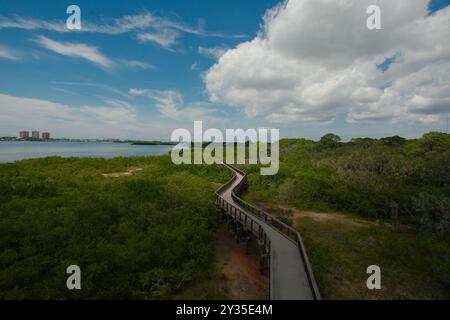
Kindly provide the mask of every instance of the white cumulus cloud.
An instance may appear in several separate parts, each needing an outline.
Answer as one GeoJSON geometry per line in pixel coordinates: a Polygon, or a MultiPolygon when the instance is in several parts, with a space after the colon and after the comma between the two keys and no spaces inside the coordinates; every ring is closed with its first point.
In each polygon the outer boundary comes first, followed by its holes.
{"type": "Polygon", "coordinates": [[[212,102],[240,108],[250,117],[262,117],[273,123],[320,122],[332,122],[339,114],[347,114],[347,121],[351,123],[373,121],[434,123],[439,120],[441,114],[450,114],[450,43],[448,39],[450,27],[450,6],[429,16],[427,0],[380,0],[376,2],[381,8],[382,30],[369,30],[366,26],[366,8],[374,2],[370,0],[288,0],[266,12],[260,32],[253,40],[244,42],[222,54],[217,63],[206,72],[204,79],[207,92],[212,102]],[[392,56],[394,61],[385,72],[376,67],[392,56]]]}

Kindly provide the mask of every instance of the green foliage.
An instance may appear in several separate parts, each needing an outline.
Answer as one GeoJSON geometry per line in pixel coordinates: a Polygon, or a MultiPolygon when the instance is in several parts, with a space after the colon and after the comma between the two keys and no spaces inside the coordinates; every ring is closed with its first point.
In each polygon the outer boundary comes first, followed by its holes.
{"type": "Polygon", "coordinates": [[[305,243],[315,276],[321,291],[322,296],[327,299],[450,299],[450,249],[447,243],[441,239],[422,233],[418,233],[413,230],[399,230],[367,222],[355,222],[350,218],[342,218],[342,220],[318,221],[307,217],[299,218],[298,224],[305,243]],[[382,290],[367,290],[366,281],[368,276],[365,272],[368,266],[374,264],[380,266],[382,274],[382,290]]]}
{"type": "Polygon", "coordinates": [[[428,152],[447,150],[450,148],[450,139],[448,134],[437,132],[430,132],[432,133],[425,134],[422,139],[421,143],[425,151],[428,152]]]}
{"type": "Polygon", "coordinates": [[[398,147],[403,145],[405,144],[407,140],[404,138],[398,136],[394,136],[392,137],[388,137],[380,139],[380,141],[384,144],[388,146],[394,147],[398,147]]]}
{"type": "Polygon", "coordinates": [[[416,219],[419,228],[424,229],[427,231],[439,234],[444,236],[448,234],[450,229],[450,198],[442,196],[437,196],[426,193],[422,193],[413,199],[413,207],[415,211],[416,219]]]}
{"type": "Polygon", "coordinates": [[[174,166],[168,156],[161,157],[102,159],[63,159],[55,157],[0,165],[0,299],[155,299],[166,298],[181,288],[198,280],[200,274],[209,272],[212,241],[215,234],[217,219],[213,198],[215,187],[211,182],[225,182],[229,177],[229,171],[219,166],[174,166]],[[66,268],[72,264],[79,265],[82,271],[82,290],[69,291],[66,287],[66,268]],[[105,178],[102,173],[125,172],[130,168],[143,168],[131,177],[105,178]]]}
{"type": "MultiPolygon", "coordinates": [[[[301,217],[294,221],[301,232],[316,279],[324,299],[448,299],[450,295],[450,215],[450,135],[431,133],[418,140],[408,140],[398,137],[381,139],[359,138],[346,143],[339,143],[332,147],[325,147],[322,142],[299,140],[281,140],[280,145],[280,170],[277,176],[260,177],[258,169],[249,165],[244,168],[248,175],[250,196],[259,204],[263,203],[276,216],[279,210],[292,208],[340,211],[347,213],[326,215],[329,219],[301,217]],[[367,266],[377,264],[382,269],[382,290],[366,290],[367,266]],[[379,224],[370,220],[380,220],[379,224]]],[[[279,214],[284,217],[293,217],[288,214],[279,214]]]]}
{"type": "Polygon", "coordinates": [[[450,135],[442,133],[431,133],[418,140],[409,140],[399,137],[391,137],[378,140],[366,138],[355,139],[347,143],[341,143],[336,135],[330,134],[325,136],[318,142],[299,140],[282,140],[280,144],[280,170],[278,175],[262,177],[256,168],[249,166],[245,168],[249,175],[250,188],[260,199],[273,203],[279,203],[305,209],[335,210],[354,213],[370,218],[387,220],[396,223],[412,223],[423,229],[438,233],[445,237],[450,237],[450,229],[448,224],[450,208],[450,135]]]}
{"type": "Polygon", "coordinates": [[[330,133],[325,135],[320,139],[319,144],[319,145],[325,148],[334,148],[338,146],[341,139],[340,137],[334,134],[330,133]]]}

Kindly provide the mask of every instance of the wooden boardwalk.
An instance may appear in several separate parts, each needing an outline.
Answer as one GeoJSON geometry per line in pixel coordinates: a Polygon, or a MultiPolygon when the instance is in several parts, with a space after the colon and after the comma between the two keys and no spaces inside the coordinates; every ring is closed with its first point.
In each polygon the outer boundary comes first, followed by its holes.
{"type": "Polygon", "coordinates": [[[216,204],[228,215],[232,217],[242,229],[252,234],[258,240],[263,260],[268,262],[270,270],[270,299],[275,300],[317,300],[321,299],[319,291],[306,254],[300,234],[293,228],[284,224],[267,213],[241,200],[238,195],[246,188],[246,177],[243,172],[232,166],[225,164],[233,173],[233,178],[216,192],[216,204]]]}

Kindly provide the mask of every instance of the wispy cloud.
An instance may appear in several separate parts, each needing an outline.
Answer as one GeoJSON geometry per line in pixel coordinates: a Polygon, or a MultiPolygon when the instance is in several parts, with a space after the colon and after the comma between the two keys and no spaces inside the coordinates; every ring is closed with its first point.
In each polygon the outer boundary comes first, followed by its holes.
{"type": "Polygon", "coordinates": [[[29,123],[43,121],[66,122],[66,124],[70,122],[74,126],[78,125],[82,122],[88,122],[92,124],[101,122],[118,124],[119,123],[125,124],[135,119],[135,113],[132,108],[118,107],[107,107],[83,106],[79,108],[75,108],[65,105],[45,100],[11,96],[0,94],[0,119],[16,122],[26,122],[27,119],[29,123]],[[17,117],[17,119],[12,118],[17,117]]]}
{"type": "Polygon", "coordinates": [[[199,46],[198,51],[199,53],[208,57],[212,59],[216,60],[220,59],[221,56],[228,51],[228,48],[222,47],[217,47],[207,48],[199,46]]]}
{"type": "Polygon", "coordinates": [[[144,61],[130,60],[121,60],[122,63],[127,66],[133,68],[143,69],[146,70],[155,69],[155,66],[149,63],[143,62],[144,61]]]}
{"type": "Polygon", "coordinates": [[[212,115],[216,110],[208,107],[212,104],[206,103],[195,103],[186,105],[181,94],[177,91],[173,90],[165,90],[143,89],[131,88],[128,94],[135,96],[143,96],[151,99],[155,104],[160,114],[174,120],[203,120],[214,121],[219,120],[212,115]]]}
{"type": "Polygon", "coordinates": [[[140,33],[137,35],[137,39],[141,42],[152,42],[157,44],[166,49],[170,49],[176,42],[176,41],[179,36],[180,35],[178,31],[169,29],[165,29],[157,33],[152,33],[148,32],[144,33],[140,33]]]}
{"type": "MultiPolygon", "coordinates": [[[[79,81],[56,81],[52,82],[53,84],[71,87],[91,87],[93,88],[102,90],[108,93],[112,93],[123,98],[128,99],[132,97],[129,94],[111,86],[96,82],[91,81],[93,80],[85,79],[87,80],[79,81]]],[[[82,90],[85,91],[87,90],[82,90]]]]}
{"type": "Polygon", "coordinates": [[[44,36],[40,36],[33,40],[43,47],[58,54],[66,56],[84,59],[89,61],[101,67],[108,69],[112,68],[114,66],[114,62],[101,53],[96,47],[80,43],[59,42],[48,38],[44,36]]]}
{"type": "Polygon", "coordinates": [[[242,38],[246,36],[239,34],[231,35],[206,31],[201,25],[197,26],[190,26],[174,19],[156,15],[150,12],[145,12],[141,14],[124,16],[120,18],[115,18],[103,19],[103,23],[95,23],[83,20],[82,29],[78,31],[69,30],[66,28],[65,21],[49,21],[31,18],[26,18],[19,16],[10,17],[0,16],[0,29],[10,28],[30,30],[46,30],[56,32],[87,32],[114,35],[134,32],[138,33],[136,38],[143,42],[148,41],[153,42],[165,48],[167,48],[175,44],[177,39],[182,32],[199,36],[226,38],[242,38]]]}
{"type": "Polygon", "coordinates": [[[125,102],[111,101],[104,105],[87,105],[76,107],[41,99],[12,96],[0,93],[0,128],[0,134],[15,135],[22,129],[29,129],[48,130],[56,137],[103,138],[119,138],[156,139],[167,140],[173,129],[170,125],[148,119],[143,119],[138,116],[138,110],[125,102]]]}
{"type": "Polygon", "coordinates": [[[199,63],[195,62],[191,65],[191,70],[193,70],[193,71],[198,69],[198,64],[199,63]]]}
{"type": "Polygon", "coordinates": [[[123,124],[132,123],[136,120],[137,116],[135,110],[127,107],[122,107],[118,106],[114,107],[98,106],[82,106],[79,110],[86,115],[99,119],[103,122],[107,124],[114,125],[118,125],[123,124]]]}
{"type": "Polygon", "coordinates": [[[25,18],[18,16],[14,16],[14,18],[4,17],[6,16],[0,16],[0,29],[4,29],[9,28],[15,29],[34,30],[39,29],[52,31],[59,32],[65,32],[70,31],[66,27],[65,22],[59,21],[60,22],[52,21],[48,21],[37,19],[29,18],[25,18]]]}
{"type": "Polygon", "coordinates": [[[17,51],[4,46],[1,46],[0,44],[0,59],[16,60],[20,60],[20,55],[17,51]]]}

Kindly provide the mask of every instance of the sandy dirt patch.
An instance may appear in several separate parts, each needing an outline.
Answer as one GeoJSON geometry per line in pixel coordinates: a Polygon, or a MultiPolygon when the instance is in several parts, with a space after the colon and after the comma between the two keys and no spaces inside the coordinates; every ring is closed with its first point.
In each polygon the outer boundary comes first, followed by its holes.
{"type": "Polygon", "coordinates": [[[109,178],[113,178],[122,177],[131,176],[138,172],[144,170],[141,168],[130,168],[128,171],[124,172],[110,173],[106,174],[102,174],[102,176],[109,178]]]}
{"type": "Polygon", "coordinates": [[[261,275],[259,271],[259,256],[255,254],[246,255],[245,250],[245,245],[237,243],[235,238],[229,234],[222,228],[221,228],[216,239],[214,253],[214,261],[226,276],[232,300],[264,300],[268,299],[269,279],[268,274],[261,275]]]}
{"type": "Polygon", "coordinates": [[[361,220],[347,216],[343,214],[335,213],[325,213],[312,211],[302,210],[295,208],[291,208],[279,206],[281,207],[278,207],[284,211],[288,211],[292,214],[288,217],[292,222],[296,228],[298,223],[298,218],[302,218],[304,217],[311,218],[318,222],[337,222],[357,226],[361,226],[376,225],[378,224],[365,220],[361,220]]]}

